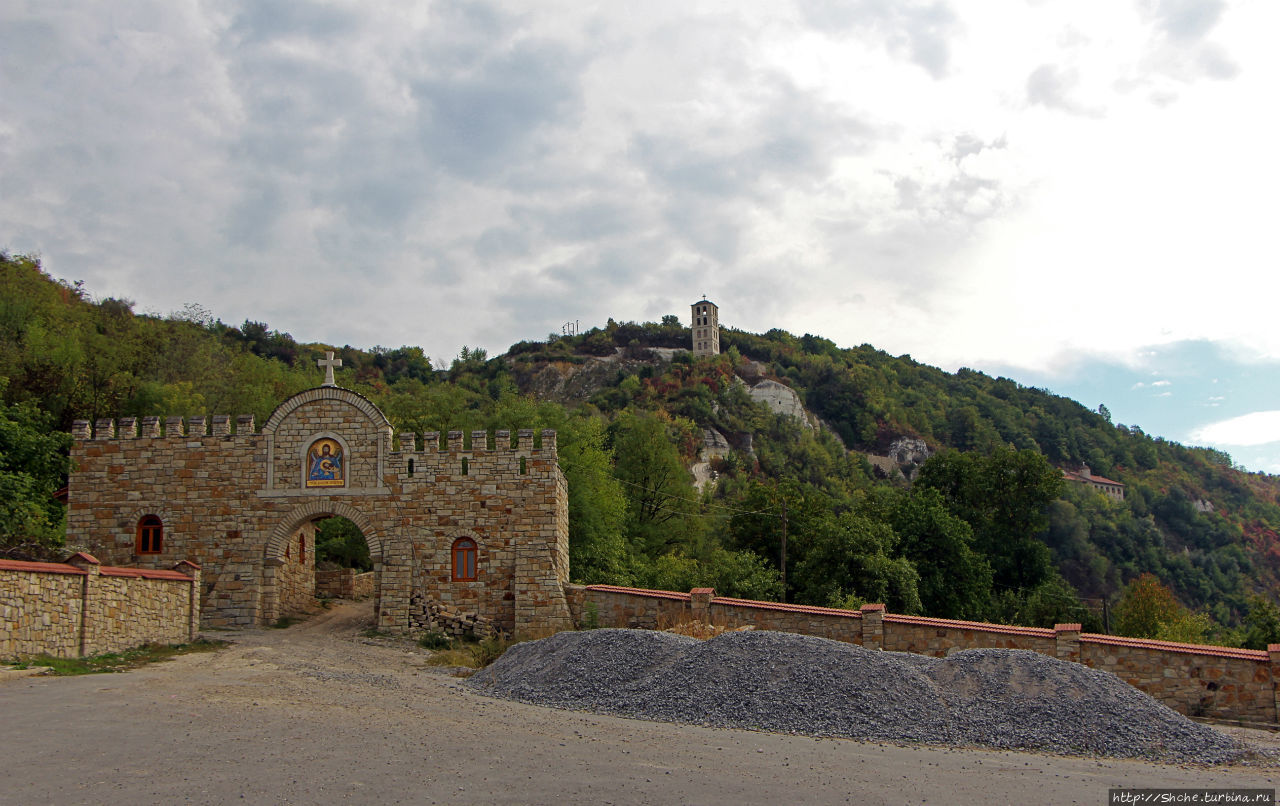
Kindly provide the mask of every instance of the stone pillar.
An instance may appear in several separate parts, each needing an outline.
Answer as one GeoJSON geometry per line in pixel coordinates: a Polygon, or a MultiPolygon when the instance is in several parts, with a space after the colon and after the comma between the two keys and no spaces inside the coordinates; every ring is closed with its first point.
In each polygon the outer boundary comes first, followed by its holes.
{"type": "Polygon", "coordinates": [[[250,414],[238,415],[236,419],[236,436],[247,436],[252,435],[255,431],[254,415],[250,414]]]}
{"type": "Polygon", "coordinates": [[[211,419],[211,436],[225,437],[230,435],[230,420],[228,415],[213,415],[211,419]]]}
{"type": "Polygon", "coordinates": [[[157,416],[147,416],[140,419],[141,423],[140,436],[144,438],[157,438],[161,436],[160,429],[160,418],[157,416]]]}
{"type": "Polygon", "coordinates": [[[1055,658],[1080,663],[1080,635],[1083,626],[1079,623],[1067,623],[1063,624],[1055,624],[1054,628],[1055,638],[1055,658]]]}
{"type": "Polygon", "coordinates": [[[183,419],[181,416],[168,416],[165,420],[165,436],[171,438],[179,438],[184,436],[183,419]]]}
{"type": "Polygon", "coordinates": [[[1269,664],[1273,689],[1273,706],[1275,710],[1274,721],[1280,722],[1280,644],[1269,644],[1267,650],[1269,657],[1269,664]]]}
{"type": "Polygon", "coordinates": [[[120,439],[133,439],[138,437],[138,430],[137,419],[133,417],[123,417],[118,422],[120,439]]]}
{"type": "Polygon", "coordinates": [[[174,570],[192,577],[189,595],[188,630],[188,641],[195,641],[198,635],[200,624],[201,594],[201,566],[189,560],[183,560],[174,566],[174,570]]]}
{"type": "Polygon", "coordinates": [[[93,556],[83,552],[78,552],[66,560],[67,564],[87,573],[84,577],[81,598],[80,631],[78,650],[79,656],[85,656],[93,653],[99,642],[96,607],[97,583],[100,572],[100,562],[93,556]]]}
{"type": "Polygon", "coordinates": [[[205,417],[201,416],[193,416],[188,418],[187,423],[187,435],[190,437],[202,437],[206,435],[207,429],[205,417]]]}
{"type": "Polygon", "coordinates": [[[707,624],[711,624],[710,606],[715,594],[714,588],[701,587],[690,590],[691,615],[694,620],[707,624]]]}
{"type": "Polygon", "coordinates": [[[881,650],[883,646],[883,619],[886,609],[884,604],[868,603],[859,608],[862,616],[862,646],[867,649],[881,650]]]}
{"type": "Polygon", "coordinates": [[[71,432],[74,440],[81,441],[90,439],[92,434],[90,421],[86,420],[74,420],[71,432]]]}

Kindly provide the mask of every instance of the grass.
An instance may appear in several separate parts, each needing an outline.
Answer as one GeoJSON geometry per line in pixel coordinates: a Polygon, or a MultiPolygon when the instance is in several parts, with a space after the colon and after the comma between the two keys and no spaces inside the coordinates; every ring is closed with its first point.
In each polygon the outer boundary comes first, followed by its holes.
{"type": "Polygon", "coordinates": [[[24,669],[35,667],[47,667],[51,675],[60,676],[122,672],[138,668],[153,663],[168,660],[179,655],[201,652],[215,651],[228,645],[227,641],[200,639],[191,643],[172,645],[149,644],[119,652],[104,653],[80,658],[56,658],[46,655],[41,655],[26,657],[13,664],[13,668],[24,669]]]}
{"type": "Polygon", "coordinates": [[[748,625],[733,627],[723,624],[708,623],[693,619],[687,614],[682,614],[678,616],[660,616],[656,625],[658,630],[687,636],[700,640],[707,640],[726,632],[742,631],[756,629],[752,626],[748,625]]]}
{"type": "Polygon", "coordinates": [[[483,669],[492,663],[508,649],[523,640],[499,637],[470,642],[447,638],[437,633],[429,633],[418,642],[426,648],[433,648],[423,642],[438,643],[436,636],[446,642],[444,646],[435,650],[425,663],[431,666],[446,666],[463,667],[475,670],[483,669]]]}

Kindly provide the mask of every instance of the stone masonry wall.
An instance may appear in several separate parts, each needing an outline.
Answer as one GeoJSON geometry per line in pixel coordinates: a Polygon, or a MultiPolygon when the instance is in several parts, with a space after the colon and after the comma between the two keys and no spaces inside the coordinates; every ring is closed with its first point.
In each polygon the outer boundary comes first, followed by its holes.
{"type": "Polygon", "coordinates": [[[984,648],[1027,649],[1054,657],[1056,642],[1054,630],[889,614],[884,617],[884,650],[943,657],[959,649],[984,648]]]}
{"type": "MultiPolygon", "coordinates": [[[[45,653],[55,657],[75,657],[79,655],[84,581],[86,574],[70,566],[39,570],[15,567],[15,562],[0,562],[0,660],[21,656],[45,653]]],[[[55,565],[40,563],[25,563],[26,566],[55,565]]]]}
{"type": "Polygon", "coordinates": [[[158,568],[186,556],[204,566],[203,596],[205,627],[255,626],[271,622],[315,590],[310,570],[292,566],[298,532],[317,518],[339,515],[353,520],[369,544],[376,580],[374,596],[379,629],[410,632],[410,601],[413,594],[493,620],[505,633],[528,634],[571,626],[563,585],[568,576],[567,492],[557,461],[554,432],[475,434],[467,442],[461,433],[414,435],[394,435],[385,417],[366,398],[335,386],[305,391],[282,403],[258,433],[250,416],[232,418],[149,418],[74,424],[72,456],[77,468],[69,483],[68,535],[115,563],[158,568]],[[332,439],[341,446],[344,473],[340,486],[307,487],[307,451],[319,439],[332,439]],[[164,525],[164,552],[154,555],[136,554],[136,527],[145,515],[159,516],[164,525]],[[477,542],[477,580],[452,579],[452,546],[464,536],[477,542]]]}
{"type": "Polygon", "coordinates": [[[1080,637],[1080,660],[1088,666],[1109,671],[1176,710],[1189,715],[1263,722],[1277,722],[1277,683],[1280,679],[1280,653],[1170,643],[1085,634],[1080,637]]]}
{"type": "Polygon", "coordinates": [[[592,620],[597,626],[660,629],[691,619],[727,627],[747,626],[821,636],[873,648],[942,657],[963,649],[991,647],[1028,650],[1108,671],[1183,714],[1266,723],[1280,723],[1280,644],[1271,645],[1266,652],[1125,638],[1082,633],[1080,624],[1063,624],[1043,629],[919,617],[885,613],[883,605],[869,604],[852,611],[715,597],[713,590],[704,588],[685,593],[595,585],[567,587],[574,620],[580,625],[592,620]]]}
{"type": "Polygon", "coordinates": [[[188,562],[179,563],[177,571],[103,566],[93,556],[79,553],[64,563],[24,563],[0,560],[0,658],[46,653],[56,657],[73,657],[119,651],[148,643],[177,644],[194,640],[198,630],[200,568],[188,562]]]}
{"type": "Polygon", "coordinates": [[[313,604],[317,588],[314,553],[316,528],[311,522],[306,522],[295,531],[286,546],[283,564],[277,567],[276,578],[280,588],[279,610],[282,616],[304,611],[313,604]]]}
{"type": "Polygon", "coordinates": [[[316,571],[316,594],[346,599],[364,599],[373,596],[375,584],[375,575],[373,571],[360,573],[350,567],[328,571],[316,571]]]}

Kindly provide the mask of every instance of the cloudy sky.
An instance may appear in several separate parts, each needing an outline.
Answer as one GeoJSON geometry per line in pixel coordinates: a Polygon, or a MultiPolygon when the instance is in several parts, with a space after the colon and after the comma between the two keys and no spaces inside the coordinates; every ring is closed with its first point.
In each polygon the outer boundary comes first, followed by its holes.
{"type": "Polygon", "coordinates": [[[1173,440],[1222,447],[1251,469],[1280,473],[1280,331],[1273,323],[1280,282],[1274,240],[1280,133],[1274,104],[1280,5],[1271,0],[1123,0],[744,2],[255,2],[7,0],[0,11],[0,249],[42,256],[47,272],[163,315],[197,302],[228,323],[261,320],[302,340],[361,346],[414,344],[446,362],[465,344],[498,353],[517,340],[544,338],[567,321],[654,320],[708,294],[732,328],[820,333],[845,347],[865,343],[951,370],[965,365],[1056,391],[1173,440]]]}

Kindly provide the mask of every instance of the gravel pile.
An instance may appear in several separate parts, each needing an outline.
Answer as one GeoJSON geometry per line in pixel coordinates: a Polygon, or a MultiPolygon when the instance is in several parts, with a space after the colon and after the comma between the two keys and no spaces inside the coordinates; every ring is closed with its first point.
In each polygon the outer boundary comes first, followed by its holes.
{"type": "Polygon", "coordinates": [[[809,636],[769,631],[730,632],[705,641],[667,633],[640,630],[604,629],[564,633],[511,648],[496,663],[469,679],[466,684],[489,695],[541,705],[663,721],[857,739],[971,745],[1217,764],[1238,757],[1242,750],[1230,738],[1184,717],[1108,673],[1025,650],[968,649],[943,659],[901,653],[870,651],[857,646],[809,636]]]}

